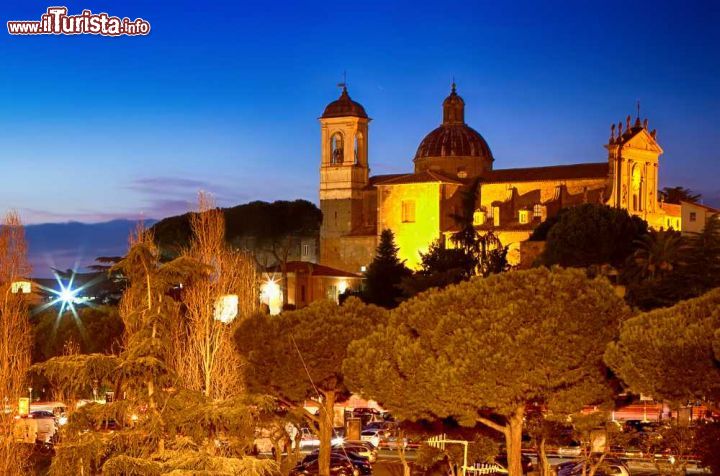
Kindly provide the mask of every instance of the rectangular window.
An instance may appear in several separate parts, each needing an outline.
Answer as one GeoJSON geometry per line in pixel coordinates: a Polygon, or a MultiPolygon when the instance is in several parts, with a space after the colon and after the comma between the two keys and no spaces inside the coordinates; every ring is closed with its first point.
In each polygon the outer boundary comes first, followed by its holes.
{"type": "Polygon", "coordinates": [[[539,204],[535,204],[533,210],[533,214],[534,218],[542,218],[543,210],[543,205],[539,204]]]}
{"type": "Polygon", "coordinates": [[[689,220],[692,222],[694,222],[698,219],[697,218],[696,212],[690,212],[689,216],[689,220]]]}
{"type": "Polygon", "coordinates": [[[519,223],[521,224],[525,224],[529,223],[529,218],[530,212],[527,210],[520,210],[519,213],[519,223]]]}
{"type": "Polygon", "coordinates": [[[485,221],[486,217],[484,211],[480,210],[476,210],[473,215],[473,224],[477,226],[486,224],[485,223],[485,221]]]}
{"type": "Polygon", "coordinates": [[[310,245],[308,244],[303,244],[302,247],[302,256],[306,257],[310,255],[310,245]]]}
{"type": "Polygon", "coordinates": [[[407,223],[415,223],[415,200],[402,200],[402,222],[407,223]]]}

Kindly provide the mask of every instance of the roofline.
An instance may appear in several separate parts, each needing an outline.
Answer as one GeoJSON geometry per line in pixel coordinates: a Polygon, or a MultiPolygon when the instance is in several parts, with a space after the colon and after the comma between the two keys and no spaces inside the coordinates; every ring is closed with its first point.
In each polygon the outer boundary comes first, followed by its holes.
{"type": "MultiPolygon", "coordinates": [[[[515,172],[537,170],[549,170],[573,167],[590,166],[605,166],[609,168],[608,162],[588,162],[586,163],[564,164],[548,166],[511,168],[507,169],[496,169],[490,172],[491,176],[493,172],[515,172]]],[[[543,180],[522,178],[510,180],[513,182],[526,182],[559,180],[555,178],[543,180]]],[[[491,178],[484,178],[481,174],[480,178],[482,183],[504,182],[506,180],[494,180],[491,178]]],[[[575,177],[571,180],[575,180],[587,178],[598,178],[598,175],[588,175],[586,176],[575,177]]]]}

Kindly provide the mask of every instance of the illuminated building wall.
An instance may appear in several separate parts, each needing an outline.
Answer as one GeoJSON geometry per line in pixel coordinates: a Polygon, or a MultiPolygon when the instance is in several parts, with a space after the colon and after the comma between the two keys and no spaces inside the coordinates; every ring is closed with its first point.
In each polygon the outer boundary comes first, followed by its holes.
{"type": "Polygon", "coordinates": [[[417,183],[387,186],[382,185],[378,186],[378,233],[385,229],[390,229],[394,232],[396,244],[399,248],[399,258],[406,261],[406,265],[412,269],[418,269],[420,261],[420,252],[426,252],[430,244],[441,236],[440,220],[441,222],[440,194],[442,183],[417,183]]]}

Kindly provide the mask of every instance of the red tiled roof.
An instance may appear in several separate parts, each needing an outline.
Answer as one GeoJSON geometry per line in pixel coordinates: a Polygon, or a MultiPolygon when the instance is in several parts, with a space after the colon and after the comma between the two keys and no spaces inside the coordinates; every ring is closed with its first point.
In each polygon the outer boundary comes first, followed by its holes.
{"type": "Polygon", "coordinates": [[[483,176],[483,182],[487,183],[498,182],[548,181],[593,178],[604,178],[608,176],[609,170],[609,166],[607,162],[589,163],[566,165],[539,167],[494,170],[487,173],[483,176]]]}
{"type": "Polygon", "coordinates": [[[677,216],[677,217],[681,216],[681,205],[664,202],[660,202],[660,208],[668,214],[672,216],[677,216]]]}
{"type": "MultiPolygon", "coordinates": [[[[320,264],[302,261],[288,261],[286,267],[287,273],[306,274],[312,273],[313,276],[342,277],[353,278],[361,278],[361,275],[344,271],[326,266],[320,264]]],[[[271,272],[280,273],[281,269],[279,265],[268,267],[266,271],[271,272]]]]}
{"type": "Polygon", "coordinates": [[[399,177],[402,177],[410,174],[405,173],[401,174],[392,174],[378,175],[369,177],[369,181],[368,186],[374,186],[379,184],[385,181],[399,177]]]}
{"type": "Polygon", "coordinates": [[[376,185],[395,185],[402,184],[425,183],[431,183],[435,182],[444,183],[451,183],[462,184],[463,182],[455,178],[452,178],[438,172],[430,170],[427,170],[422,172],[403,175],[380,182],[376,185]]]}

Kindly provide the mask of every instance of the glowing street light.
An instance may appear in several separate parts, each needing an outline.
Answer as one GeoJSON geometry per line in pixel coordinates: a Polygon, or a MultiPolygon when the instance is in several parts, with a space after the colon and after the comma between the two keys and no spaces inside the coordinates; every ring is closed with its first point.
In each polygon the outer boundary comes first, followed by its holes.
{"type": "Polygon", "coordinates": [[[233,294],[234,295],[224,295],[217,299],[214,308],[214,319],[223,323],[227,324],[233,321],[237,317],[239,300],[238,296],[233,294]]]}
{"type": "Polygon", "coordinates": [[[262,303],[267,304],[271,315],[276,315],[280,313],[282,309],[283,294],[280,286],[275,278],[268,276],[260,288],[260,298],[262,303]]]}
{"type": "Polygon", "coordinates": [[[55,272],[55,278],[58,284],[58,289],[55,289],[40,285],[37,286],[52,295],[53,299],[35,311],[39,312],[60,303],[58,318],[62,316],[66,310],[70,310],[75,318],[79,321],[79,319],[75,305],[82,303],[90,304],[89,300],[80,296],[80,294],[83,290],[96,284],[102,278],[96,278],[87,282],[81,286],[76,288],[72,285],[76,276],[74,270],[66,285],[62,280],[59,275],[55,272]]]}

